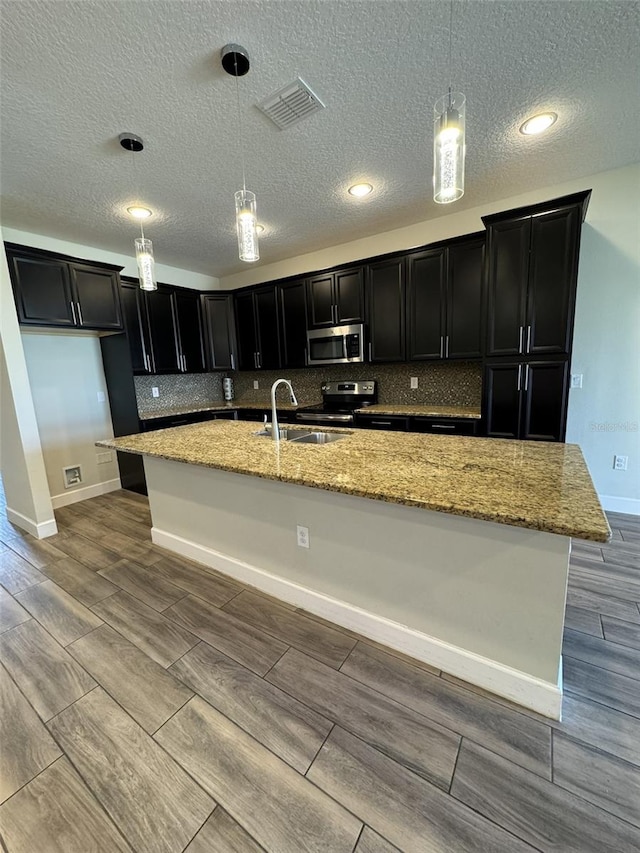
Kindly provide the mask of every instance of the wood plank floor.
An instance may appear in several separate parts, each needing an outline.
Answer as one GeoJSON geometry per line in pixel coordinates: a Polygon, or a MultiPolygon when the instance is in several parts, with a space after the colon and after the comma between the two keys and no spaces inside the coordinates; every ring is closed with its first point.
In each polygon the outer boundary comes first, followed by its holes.
{"type": "Polygon", "coordinates": [[[564,654],[565,697],[562,723],[551,721],[269,597],[151,544],[149,504],[140,495],[119,491],[58,510],[59,535],[40,543],[6,521],[0,492],[0,849],[12,853],[111,853],[119,850],[146,853],[500,853],[640,851],[640,518],[610,513],[613,538],[607,545],[574,541],[568,594],[564,654]]]}

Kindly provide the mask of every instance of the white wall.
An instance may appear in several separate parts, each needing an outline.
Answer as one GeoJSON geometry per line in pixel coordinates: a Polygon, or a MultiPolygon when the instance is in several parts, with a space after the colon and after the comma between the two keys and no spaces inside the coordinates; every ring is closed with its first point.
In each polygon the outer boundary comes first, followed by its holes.
{"type": "MultiPolygon", "coordinates": [[[[95,247],[74,243],[42,235],[5,227],[1,230],[5,241],[38,248],[93,261],[113,264],[125,267],[120,274],[137,278],[137,270],[133,245],[133,234],[131,240],[131,254],[124,255],[99,249],[95,247]]],[[[215,290],[220,288],[219,279],[194,272],[156,263],[156,276],[159,282],[202,290],[215,290]]]]}
{"type": "Polygon", "coordinates": [[[11,521],[39,538],[55,534],[57,530],[48,490],[44,463],[13,296],[5,254],[0,252],[0,460],[0,464],[7,505],[7,515],[11,521]]]}
{"type": "Polygon", "coordinates": [[[640,274],[640,163],[531,192],[392,231],[387,232],[222,278],[220,287],[227,289],[298,274],[376,255],[405,249],[483,229],[481,216],[538,202],[590,188],[593,192],[582,235],[572,373],[583,373],[583,388],[571,391],[569,402],[567,441],[580,444],[604,507],[616,511],[640,513],[640,274]],[[630,463],[626,472],[613,470],[613,454],[627,455],[630,463]]]}
{"type": "Polygon", "coordinates": [[[114,437],[104,375],[99,337],[77,334],[44,334],[36,332],[25,332],[23,328],[22,340],[46,469],[48,483],[54,506],[59,506],[69,502],[74,498],[73,492],[78,491],[84,499],[120,486],[118,469],[114,453],[110,462],[98,464],[97,453],[102,451],[95,447],[96,440],[114,437]],[[83,482],[78,486],[64,489],[63,466],[82,465],[83,482]],[[103,402],[98,401],[98,393],[105,395],[103,402]]]}

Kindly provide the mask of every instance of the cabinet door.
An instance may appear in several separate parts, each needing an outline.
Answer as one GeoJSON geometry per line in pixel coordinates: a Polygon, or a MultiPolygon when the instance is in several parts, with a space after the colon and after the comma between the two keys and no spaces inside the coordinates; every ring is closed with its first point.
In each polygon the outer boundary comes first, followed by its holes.
{"type": "Polygon", "coordinates": [[[465,243],[455,244],[448,247],[447,293],[446,302],[446,357],[479,358],[482,354],[482,334],[484,319],[483,280],[484,237],[465,243]]]}
{"type": "Polygon", "coordinates": [[[159,286],[157,291],[145,293],[150,329],[153,371],[156,374],[180,372],[179,356],[177,334],[172,293],[170,289],[159,286]]]}
{"type": "Polygon", "coordinates": [[[409,418],[401,416],[391,416],[379,415],[381,416],[356,415],[356,426],[360,428],[394,431],[408,431],[409,427],[409,418]]]}
{"type": "Polygon", "coordinates": [[[183,371],[189,373],[202,372],[206,369],[202,333],[202,326],[200,308],[200,298],[198,292],[189,293],[175,290],[174,294],[175,310],[178,332],[180,356],[180,365],[183,371]]]}
{"type": "Polygon", "coordinates": [[[530,363],[523,366],[524,373],[522,384],[522,391],[524,395],[524,406],[522,427],[520,437],[529,440],[563,441],[565,436],[566,414],[568,395],[567,382],[568,364],[565,360],[560,362],[548,362],[530,363]]]}
{"type": "Polygon", "coordinates": [[[238,370],[252,370],[257,368],[257,362],[258,344],[254,309],[253,292],[246,292],[235,296],[234,301],[238,351],[238,370]]]}
{"type": "Polygon", "coordinates": [[[362,323],[364,316],[364,301],[363,270],[360,268],[342,271],[334,273],[334,295],[336,324],[343,324],[362,323]]]}
{"type": "Polygon", "coordinates": [[[76,326],[75,306],[72,307],[72,299],[68,268],[65,262],[34,257],[13,255],[9,252],[8,257],[19,322],[23,324],[63,326],[76,326]]]}
{"type": "Polygon", "coordinates": [[[309,328],[317,328],[336,324],[334,302],[334,276],[331,272],[308,280],[307,285],[309,316],[309,328]]]}
{"type": "Polygon", "coordinates": [[[369,265],[367,269],[367,319],[370,339],[369,350],[370,361],[388,362],[405,360],[405,262],[403,257],[385,262],[369,265]]]}
{"type": "Polygon", "coordinates": [[[208,358],[208,365],[210,369],[235,369],[233,350],[232,317],[232,297],[226,295],[208,294],[203,296],[203,301],[206,349],[208,358]]]}
{"type": "Polygon", "coordinates": [[[116,330],[123,330],[123,325],[119,294],[120,286],[118,272],[94,268],[88,265],[69,264],[73,296],[76,302],[77,320],[79,326],[86,328],[116,330]]]}
{"type": "Polygon", "coordinates": [[[488,232],[488,300],[487,355],[517,355],[523,352],[523,344],[525,322],[531,221],[530,216],[522,219],[499,222],[490,226],[488,232]]]}
{"type": "Polygon", "coordinates": [[[256,324],[258,328],[258,367],[267,370],[275,370],[281,366],[280,355],[280,325],[278,321],[278,304],[276,288],[272,286],[255,290],[253,294],[256,308],[256,324]]]}
{"type": "Polygon", "coordinates": [[[521,394],[523,367],[522,363],[510,363],[497,365],[486,365],[485,372],[484,392],[485,396],[484,403],[483,419],[486,424],[486,435],[491,437],[519,439],[520,432],[521,394]]]}
{"type": "Polygon", "coordinates": [[[304,279],[280,285],[280,292],[282,333],[282,345],[283,367],[288,368],[305,367],[307,362],[307,349],[306,330],[307,332],[305,286],[304,279]]]}
{"type": "Polygon", "coordinates": [[[409,330],[409,351],[408,356],[410,360],[437,359],[444,357],[444,306],[445,294],[446,250],[442,248],[414,254],[408,256],[408,308],[409,330]]]}
{"type": "Polygon", "coordinates": [[[143,294],[137,283],[121,282],[121,300],[125,329],[131,356],[131,361],[134,374],[147,374],[152,372],[148,324],[146,314],[146,307],[144,303],[143,294]]]}
{"type": "Polygon", "coordinates": [[[580,222],[580,209],[576,206],[533,217],[531,225],[531,248],[528,292],[527,333],[528,352],[533,354],[552,353],[569,353],[571,340],[578,261],[580,222]]]}

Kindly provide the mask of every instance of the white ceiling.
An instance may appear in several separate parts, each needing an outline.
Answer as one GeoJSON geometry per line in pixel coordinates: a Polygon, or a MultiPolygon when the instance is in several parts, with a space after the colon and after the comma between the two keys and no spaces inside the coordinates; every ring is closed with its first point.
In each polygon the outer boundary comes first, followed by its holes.
{"type": "Polygon", "coordinates": [[[443,208],[431,198],[433,101],[447,90],[449,3],[424,0],[225,0],[172,2],[136,0],[22,0],[2,3],[1,134],[2,224],[130,255],[135,227],[123,210],[138,200],[156,211],[146,228],[159,262],[220,277],[248,267],[237,260],[233,193],[241,186],[240,137],[245,143],[248,188],[257,194],[259,219],[265,224],[260,263],[267,263],[640,160],[639,76],[640,6],[635,2],[540,2],[533,0],[454,2],[453,85],[467,95],[466,193],[461,201],[443,208]],[[287,131],[279,131],[254,105],[299,74],[324,101],[327,108],[287,131]],[[251,72],[240,80],[241,132],[238,127],[234,80],[222,71],[218,52],[228,41],[241,43],[251,55],[251,72]],[[561,116],[555,127],[542,137],[524,138],[516,130],[526,116],[549,108],[561,116]],[[116,140],[121,130],[140,134],[147,145],[135,165],[116,140]],[[345,193],[346,186],[363,179],[375,184],[375,194],[358,202],[345,193]]]}

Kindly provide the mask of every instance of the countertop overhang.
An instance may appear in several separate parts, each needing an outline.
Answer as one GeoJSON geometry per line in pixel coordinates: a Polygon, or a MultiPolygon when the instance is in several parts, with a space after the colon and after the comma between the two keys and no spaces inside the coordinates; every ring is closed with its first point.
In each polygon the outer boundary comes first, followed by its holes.
{"type": "Polygon", "coordinates": [[[99,446],[289,483],[567,536],[605,542],[612,536],[581,451],[578,445],[364,430],[355,430],[340,441],[326,445],[303,445],[257,437],[255,422],[219,420],[126,436],[98,442],[99,446]]]}

